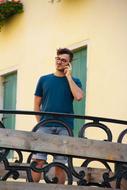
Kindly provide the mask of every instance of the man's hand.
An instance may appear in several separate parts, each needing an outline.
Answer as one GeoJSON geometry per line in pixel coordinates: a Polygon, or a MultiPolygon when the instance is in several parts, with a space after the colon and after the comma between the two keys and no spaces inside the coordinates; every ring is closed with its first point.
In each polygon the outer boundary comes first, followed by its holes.
{"type": "Polygon", "coordinates": [[[70,63],[68,66],[65,66],[64,73],[66,77],[71,76],[72,67],[70,63]]]}

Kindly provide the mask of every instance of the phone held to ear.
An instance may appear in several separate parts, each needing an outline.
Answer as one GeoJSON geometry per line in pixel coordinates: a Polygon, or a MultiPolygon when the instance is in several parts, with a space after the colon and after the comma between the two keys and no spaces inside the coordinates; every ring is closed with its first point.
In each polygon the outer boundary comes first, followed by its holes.
{"type": "Polygon", "coordinates": [[[66,66],[65,67],[64,71],[63,69],[64,73],[66,73],[68,69],[70,72],[72,69],[72,65],[70,63],[66,66]],[[67,69],[67,67],[68,67],[68,68],[67,69]]]}
{"type": "Polygon", "coordinates": [[[69,62],[68,66],[69,64],[69,70],[72,70],[72,66],[69,62]]]}

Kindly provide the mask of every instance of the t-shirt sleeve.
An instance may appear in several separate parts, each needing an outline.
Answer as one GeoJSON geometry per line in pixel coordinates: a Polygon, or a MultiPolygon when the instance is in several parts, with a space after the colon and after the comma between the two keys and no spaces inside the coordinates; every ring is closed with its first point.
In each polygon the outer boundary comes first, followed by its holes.
{"type": "Polygon", "coordinates": [[[38,81],[35,91],[34,95],[37,96],[38,96],[42,97],[43,93],[42,80],[42,79],[41,77],[38,81]]]}
{"type": "Polygon", "coordinates": [[[75,82],[78,86],[79,87],[82,89],[82,85],[80,80],[77,78],[74,80],[75,82]]]}

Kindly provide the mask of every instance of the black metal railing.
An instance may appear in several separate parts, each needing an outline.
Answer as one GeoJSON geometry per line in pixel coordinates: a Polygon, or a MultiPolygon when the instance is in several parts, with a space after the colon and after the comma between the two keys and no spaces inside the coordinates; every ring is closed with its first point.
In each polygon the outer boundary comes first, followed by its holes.
{"type": "MultiPolygon", "coordinates": [[[[31,174],[31,170],[33,170],[37,172],[43,172],[44,176],[44,181],[47,183],[57,183],[58,179],[54,176],[55,177],[49,177],[49,172],[52,168],[56,166],[60,167],[65,171],[66,175],[67,184],[73,184],[74,179],[76,179],[77,183],[77,185],[92,186],[103,187],[111,187],[111,182],[115,180],[116,186],[116,188],[120,188],[120,186],[122,179],[123,178],[127,179],[127,163],[117,162],[111,162],[115,165],[115,169],[113,172],[112,169],[107,161],[107,160],[92,158],[82,158],[83,160],[79,170],[77,171],[74,166],[73,161],[74,158],[78,158],[78,154],[73,157],[68,155],[68,161],[67,165],[61,164],[63,163],[55,162],[47,163],[42,169],[36,168],[36,163],[32,161],[32,158],[33,152],[30,153],[27,159],[26,164],[23,163],[23,151],[16,149],[17,155],[18,155],[18,159],[13,162],[15,163],[10,163],[8,157],[8,155],[10,151],[10,149],[6,149],[0,148],[0,161],[4,166],[6,173],[2,175],[1,176],[1,180],[5,181],[6,180],[12,176],[14,180],[20,178],[20,171],[25,171],[26,173],[26,180],[30,182],[34,181],[33,180],[31,174]],[[83,168],[87,168],[92,161],[97,161],[104,165],[106,172],[103,173],[102,180],[100,181],[95,182],[89,181],[85,178],[86,174],[83,168]],[[110,176],[111,171],[113,174],[113,176],[110,176]]],[[[55,118],[64,117],[72,118],[77,119],[81,119],[85,120],[90,121],[81,126],[78,134],[78,137],[83,138],[87,138],[85,133],[87,128],[95,127],[103,130],[107,137],[108,138],[103,141],[108,141],[112,142],[113,136],[112,132],[108,126],[103,123],[114,123],[118,124],[127,125],[127,121],[115,119],[99,117],[85,116],[81,115],[67,114],[63,113],[45,112],[24,111],[18,110],[0,110],[0,114],[4,114],[27,115],[48,115],[55,116],[55,118]]],[[[32,131],[35,132],[40,126],[44,126],[49,123],[59,123],[64,127],[67,129],[69,136],[73,136],[73,131],[62,121],[55,120],[49,119],[49,120],[38,123],[33,129],[32,131]]],[[[120,133],[117,140],[117,143],[122,143],[122,142],[124,138],[127,133],[127,129],[123,129],[120,133]]],[[[0,128],[5,128],[4,124],[0,120],[0,128]]],[[[55,154],[51,154],[52,156],[55,154]]]]}

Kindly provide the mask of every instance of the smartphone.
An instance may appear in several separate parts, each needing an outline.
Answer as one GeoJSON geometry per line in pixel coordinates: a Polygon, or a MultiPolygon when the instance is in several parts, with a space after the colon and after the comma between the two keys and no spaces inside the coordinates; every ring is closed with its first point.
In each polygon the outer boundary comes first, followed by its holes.
{"type": "Polygon", "coordinates": [[[69,65],[69,69],[72,70],[72,66],[70,62],[68,65],[69,65]]]}
{"type": "Polygon", "coordinates": [[[63,73],[66,68],[68,66],[69,66],[69,70],[71,71],[72,70],[72,66],[69,62],[68,65],[66,65],[64,70],[63,68],[63,73]]]}

